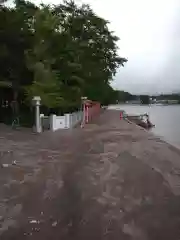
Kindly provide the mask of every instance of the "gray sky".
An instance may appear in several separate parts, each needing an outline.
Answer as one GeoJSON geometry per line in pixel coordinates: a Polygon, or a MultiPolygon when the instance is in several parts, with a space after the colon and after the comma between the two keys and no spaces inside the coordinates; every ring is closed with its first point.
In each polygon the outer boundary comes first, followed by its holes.
{"type": "MultiPolygon", "coordinates": [[[[125,67],[119,70],[112,85],[117,89],[126,90],[135,93],[155,93],[180,91],[180,16],[178,16],[180,11],[180,0],[78,0],[78,2],[89,3],[98,15],[110,21],[110,29],[114,31],[118,37],[120,37],[119,45],[120,49],[119,52],[121,56],[128,58],[128,62],[125,67]]],[[[45,0],[42,2],[56,4],[60,0],[45,0]]],[[[39,3],[40,1],[34,0],[34,2],[39,3]]]]}

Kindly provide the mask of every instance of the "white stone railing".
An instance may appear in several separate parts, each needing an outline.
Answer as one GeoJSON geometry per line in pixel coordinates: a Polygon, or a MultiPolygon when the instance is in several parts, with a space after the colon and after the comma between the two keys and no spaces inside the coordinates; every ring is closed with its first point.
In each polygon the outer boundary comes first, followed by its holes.
{"type": "Polygon", "coordinates": [[[51,115],[50,117],[41,115],[42,123],[42,128],[45,129],[49,129],[53,131],[55,131],[59,129],[67,129],[72,128],[82,121],[83,115],[82,111],[78,111],[80,112],[75,112],[63,115],[64,116],[51,115]]]}

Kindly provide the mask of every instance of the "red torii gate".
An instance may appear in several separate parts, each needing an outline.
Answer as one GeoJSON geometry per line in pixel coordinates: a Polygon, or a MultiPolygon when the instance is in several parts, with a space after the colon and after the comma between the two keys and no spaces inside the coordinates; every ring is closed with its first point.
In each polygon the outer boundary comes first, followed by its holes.
{"type": "Polygon", "coordinates": [[[85,100],[83,104],[83,120],[81,126],[82,127],[86,124],[90,122],[97,114],[99,114],[101,106],[99,102],[97,102],[89,100],[85,100]]]}

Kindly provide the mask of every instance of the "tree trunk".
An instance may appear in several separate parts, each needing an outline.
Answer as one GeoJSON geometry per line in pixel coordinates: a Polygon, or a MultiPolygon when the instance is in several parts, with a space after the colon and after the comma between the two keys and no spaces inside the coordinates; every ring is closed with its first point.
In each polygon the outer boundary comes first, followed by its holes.
{"type": "Polygon", "coordinates": [[[19,94],[17,85],[15,84],[13,87],[12,85],[13,89],[13,98],[12,105],[13,117],[18,117],[19,115],[19,109],[18,98],[18,94],[19,94]]]}

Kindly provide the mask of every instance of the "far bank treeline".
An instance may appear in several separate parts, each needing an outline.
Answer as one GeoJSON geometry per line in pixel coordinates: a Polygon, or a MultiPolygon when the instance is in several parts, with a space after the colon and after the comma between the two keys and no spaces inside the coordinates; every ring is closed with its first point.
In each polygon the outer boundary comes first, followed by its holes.
{"type": "Polygon", "coordinates": [[[82,95],[92,100],[99,101],[103,104],[112,103],[116,101],[116,93],[110,85],[112,79],[115,74],[117,69],[124,64],[127,60],[118,55],[117,41],[120,40],[108,29],[108,22],[104,19],[96,15],[88,5],[77,5],[72,1],[67,1],[56,6],[44,5],[37,6],[30,2],[22,0],[16,0],[13,7],[7,7],[7,4],[1,4],[0,9],[0,64],[1,68],[0,73],[0,89],[7,87],[11,88],[14,101],[23,98],[27,105],[31,105],[31,100],[34,95],[40,95],[42,100],[42,105],[49,109],[60,109],[61,112],[66,112],[79,108],[82,95]]]}
{"type": "Polygon", "coordinates": [[[153,100],[160,101],[168,102],[169,101],[176,101],[179,105],[180,103],[180,95],[179,93],[165,94],[155,95],[157,96],[151,95],[134,95],[129,93],[129,92],[117,90],[114,90],[114,101],[116,98],[116,102],[122,103],[134,101],[138,101],[142,103],[143,104],[148,104],[152,102],[153,100]]]}

